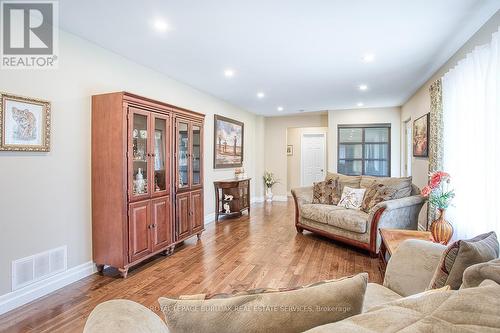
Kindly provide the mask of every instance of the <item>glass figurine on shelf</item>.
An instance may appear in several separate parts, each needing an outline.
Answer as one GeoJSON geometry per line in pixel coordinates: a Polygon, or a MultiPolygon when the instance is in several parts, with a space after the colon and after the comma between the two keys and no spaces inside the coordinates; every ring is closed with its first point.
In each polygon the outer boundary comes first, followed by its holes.
{"type": "Polygon", "coordinates": [[[138,168],[138,171],[135,177],[134,186],[135,184],[135,191],[137,194],[141,194],[146,193],[146,182],[142,173],[142,168],[138,168]]]}

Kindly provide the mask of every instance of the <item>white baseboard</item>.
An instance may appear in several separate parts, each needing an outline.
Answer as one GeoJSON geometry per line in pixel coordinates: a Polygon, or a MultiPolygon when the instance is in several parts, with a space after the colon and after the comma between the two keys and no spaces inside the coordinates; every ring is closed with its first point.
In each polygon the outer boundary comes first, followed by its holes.
{"type": "Polygon", "coordinates": [[[276,195],[273,197],[273,201],[288,201],[288,196],[286,195],[276,195]]]}
{"type": "Polygon", "coordinates": [[[251,199],[251,203],[261,203],[265,201],[265,198],[262,196],[258,196],[260,197],[252,197],[251,199]]]}
{"type": "Polygon", "coordinates": [[[25,287],[0,296],[0,315],[5,313],[41,297],[79,280],[95,273],[96,269],[95,264],[91,261],[69,269],[64,272],[54,275],[48,278],[34,283],[25,287]]]}
{"type": "Polygon", "coordinates": [[[204,224],[209,224],[215,221],[215,213],[211,213],[204,216],[204,224]]]}

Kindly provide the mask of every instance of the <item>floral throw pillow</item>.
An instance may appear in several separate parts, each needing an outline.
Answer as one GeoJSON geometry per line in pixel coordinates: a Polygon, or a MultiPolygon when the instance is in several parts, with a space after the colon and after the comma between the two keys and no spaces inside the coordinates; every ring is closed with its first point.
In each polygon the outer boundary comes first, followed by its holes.
{"type": "Polygon", "coordinates": [[[395,199],[398,192],[397,188],[379,183],[375,181],[366,189],[366,191],[361,208],[364,211],[368,213],[374,206],[381,202],[395,199]]]}
{"type": "Polygon", "coordinates": [[[313,197],[312,204],[326,204],[330,205],[339,203],[340,197],[338,188],[338,180],[334,179],[330,179],[330,180],[319,182],[313,184],[313,197]]]}
{"type": "Polygon", "coordinates": [[[341,198],[338,204],[338,206],[344,207],[349,209],[353,209],[360,210],[360,209],[362,205],[366,189],[358,189],[352,188],[345,186],[343,190],[341,198]]]}

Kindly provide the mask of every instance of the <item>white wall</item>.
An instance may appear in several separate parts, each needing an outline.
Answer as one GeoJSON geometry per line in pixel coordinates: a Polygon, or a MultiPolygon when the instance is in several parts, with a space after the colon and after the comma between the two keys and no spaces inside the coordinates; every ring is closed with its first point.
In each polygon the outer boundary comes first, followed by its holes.
{"type": "MultiPolygon", "coordinates": [[[[434,81],[440,78],[448,71],[457,64],[458,61],[464,58],[466,54],[473,50],[477,46],[487,44],[491,39],[492,33],[498,30],[500,26],[500,11],[498,11],[439,69],[423,86],[419,88],[410,99],[401,106],[401,120],[404,121],[411,119],[412,123],[421,116],[430,112],[430,98],[429,87],[434,81]]],[[[421,188],[426,185],[428,178],[429,165],[428,158],[419,158],[413,157],[412,162],[412,173],[414,183],[421,188]]],[[[426,227],[427,215],[425,207],[421,212],[419,222],[422,227],[426,227]]],[[[401,136],[405,134],[401,133],[401,136]]]]}
{"type": "Polygon", "coordinates": [[[52,144],[50,153],[22,153],[4,152],[0,153],[0,243],[0,295],[11,291],[11,261],[20,258],[63,245],[68,245],[68,268],[91,261],[91,196],[90,163],[91,95],[124,90],[206,114],[205,131],[205,215],[214,212],[213,180],[232,177],[233,169],[213,170],[213,116],[216,113],[245,122],[245,139],[244,165],[252,180],[252,195],[262,196],[261,176],[263,171],[262,153],[263,147],[264,123],[262,118],[128,60],[68,33],[60,32],[60,65],[58,70],[0,70],[0,90],[9,93],[46,99],[52,102],[52,144]]]}
{"type": "MultiPolygon", "coordinates": [[[[313,113],[307,113],[291,116],[265,117],[265,155],[265,170],[273,172],[280,182],[273,187],[273,193],[280,198],[287,196],[288,181],[287,170],[287,157],[286,153],[287,139],[287,132],[288,128],[301,127],[323,127],[327,126],[327,114],[323,112],[317,112],[313,113]]],[[[262,180],[262,174],[260,178],[262,180]]]]}
{"type": "Polygon", "coordinates": [[[400,177],[400,137],[401,113],[399,107],[390,107],[388,108],[368,108],[362,109],[334,110],[328,111],[329,146],[328,161],[328,171],[337,172],[337,165],[338,125],[364,124],[370,124],[391,123],[391,177],[400,177]]]}

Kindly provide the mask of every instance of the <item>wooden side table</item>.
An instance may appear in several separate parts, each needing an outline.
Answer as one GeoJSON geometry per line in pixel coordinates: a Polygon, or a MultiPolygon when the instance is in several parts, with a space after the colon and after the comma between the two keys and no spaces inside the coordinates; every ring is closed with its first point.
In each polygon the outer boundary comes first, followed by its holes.
{"type": "Polygon", "coordinates": [[[229,216],[233,217],[240,216],[245,209],[250,215],[250,182],[251,178],[246,178],[244,179],[233,179],[214,181],[216,211],[215,209],[215,221],[219,221],[219,216],[229,216]],[[229,212],[225,212],[224,206],[226,203],[229,207],[229,212]],[[226,194],[232,196],[232,199],[228,200],[225,199],[226,194]]]}
{"type": "Polygon", "coordinates": [[[425,231],[412,230],[396,229],[384,229],[380,229],[380,233],[382,240],[380,251],[380,256],[383,263],[384,270],[388,260],[386,257],[388,254],[389,258],[397,249],[400,244],[404,241],[410,239],[416,239],[429,241],[433,241],[432,237],[431,232],[425,231]]]}

